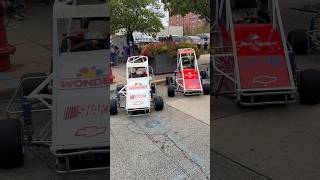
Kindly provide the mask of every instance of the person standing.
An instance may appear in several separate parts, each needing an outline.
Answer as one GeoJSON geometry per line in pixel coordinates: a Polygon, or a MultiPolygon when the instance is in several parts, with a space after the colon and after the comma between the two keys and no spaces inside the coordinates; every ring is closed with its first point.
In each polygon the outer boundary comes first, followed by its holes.
{"type": "Polygon", "coordinates": [[[14,17],[19,20],[24,20],[26,17],[26,13],[25,11],[26,5],[24,0],[10,0],[9,2],[13,5],[14,11],[14,17]]]}

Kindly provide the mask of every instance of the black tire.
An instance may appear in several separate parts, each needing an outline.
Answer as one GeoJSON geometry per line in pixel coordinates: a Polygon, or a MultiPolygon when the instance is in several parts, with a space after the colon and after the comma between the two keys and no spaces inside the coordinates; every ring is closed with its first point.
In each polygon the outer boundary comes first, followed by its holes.
{"type": "Polygon", "coordinates": [[[171,85],[169,85],[167,91],[168,97],[174,97],[175,95],[175,86],[171,85]]]}
{"type": "Polygon", "coordinates": [[[162,110],[164,106],[164,102],[162,97],[158,96],[155,96],[154,99],[154,107],[156,111],[161,111],[162,110]]]}
{"type": "Polygon", "coordinates": [[[116,115],[118,113],[118,109],[117,100],[115,99],[111,99],[110,102],[110,115],[116,115]]]}
{"type": "Polygon", "coordinates": [[[299,55],[303,54],[307,54],[306,53],[309,48],[309,39],[306,33],[307,33],[307,30],[299,29],[298,30],[294,30],[289,33],[287,39],[288,43],[291,45],[293,50],[295,54],[299,55]]]}
{"type": "Polygon", "coordinates": [[[153,83],[151,83],[151,89],[153,94],[156,94],[156,85],[153,83]]]}
{"type": "Polygon", "coordinates": [[[166,84],[167,86],[173,84],[173,77],[167,76],[166,79],[166,84]]]}
{"type": "Polygon", "coordinates": [[[21,122],[17,119],[1,119],[0,122],[0,168],[15,168],[23,165],[24,160],[23,139],[23,134],[21,122]]]}
{"type": "Polygon", "coordinates": [[[203,84],[202,87],[203,87],[203,91],[204,95],[206,95],[210,94],[210,84],[203,84]]]}
{"type": "Polygon", "coordinates": [[[200,71],[200,75],[201,79],[207,79],[208,75],[207,77],[207,72],[205,71],[200,71]]]}
{"type": "MultiPolygon", "coordinates": [[[[21,85],[22,85],[22,95],[25,96],[29,95],[33,91],[45,80],[47,75],[44,73],[26,73],[28,74],[24,74],[20,79],[21,81],[26,78],[35,78],[33,79],[27,79],[23,81],[21,85]],[[37,78],[38,77],[40,78],[37,78]]],[[[47,94],[49,89],[45,88],[40,92],[47,94]]]]}
{"type": "Polygon", "coordinates": [[[300,102],[303,104],[316,104],[320,102],[320,71],[316,70],[305,70],[300,73],[299,84],[300,102]]]}
{"type": "Polygon", "coordinates": [[[116,91],[118,92],[125,86],[123,85],[117,85],[116,87],[116,91]]]}

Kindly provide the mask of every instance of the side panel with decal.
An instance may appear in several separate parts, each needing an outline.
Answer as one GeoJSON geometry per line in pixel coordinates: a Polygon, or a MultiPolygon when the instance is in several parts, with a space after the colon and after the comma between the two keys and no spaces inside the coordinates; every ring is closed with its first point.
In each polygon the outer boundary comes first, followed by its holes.
{"type": "Polygon", "coordinates": [[[243,89],[283,88],[290,87],[290,82],[288,69],[283,47],[281,37],[278,31],[273,29],[272,24],[243,24],[239,25],[236,25],[235,29],[237,48],[238,61],[241,85],[243,89]]]}

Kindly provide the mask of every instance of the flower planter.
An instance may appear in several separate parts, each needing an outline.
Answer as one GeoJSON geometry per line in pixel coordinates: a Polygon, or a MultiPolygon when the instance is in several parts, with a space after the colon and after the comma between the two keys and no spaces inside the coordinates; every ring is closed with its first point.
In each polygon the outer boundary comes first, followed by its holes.
{"type": "Polygon", "coordinates": [[[152,67],[155,75],[165,74],[172,73],[176,70],[176,65],[177,67],[176,61],[174,58],[167,54],[159,54],[154,57],[150,58],[149,61],[150,66],[152,67]]]}

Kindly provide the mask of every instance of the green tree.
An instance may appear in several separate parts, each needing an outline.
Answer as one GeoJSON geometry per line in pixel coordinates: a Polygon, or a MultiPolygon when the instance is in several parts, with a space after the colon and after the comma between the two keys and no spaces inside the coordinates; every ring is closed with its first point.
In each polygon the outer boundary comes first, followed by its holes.
{"type": "Polygon", "coordinates": [[[161,31],[163,27],[161,20],[163,14],[159,10],[160,6],[157,0],[110,0],[111,20],[111,27],[112,33],[118,32],[124,29],[127,36],[127,40],[128,46],[132,41],[132,46],[134,43],[133,32],[138,31],[144,33],[153,35],[154,34],[161,31]]]}
{"type": "Polygon", "coordinates": [[[170,15],[180,15],[184,16],[190,12],[200,15],[201,18],[206,19],[210,24],[210,0],[160,0],[165,4],[165,8],[168,10],[169,10],[170,15]]]}
{"type": "Polygon", "coordinates": [[[206,33],[210,31],[210,24],[206,21],[202,21],[200,25],[195,29],[192,31],[191,35],[194,35],[206,33]]]}

